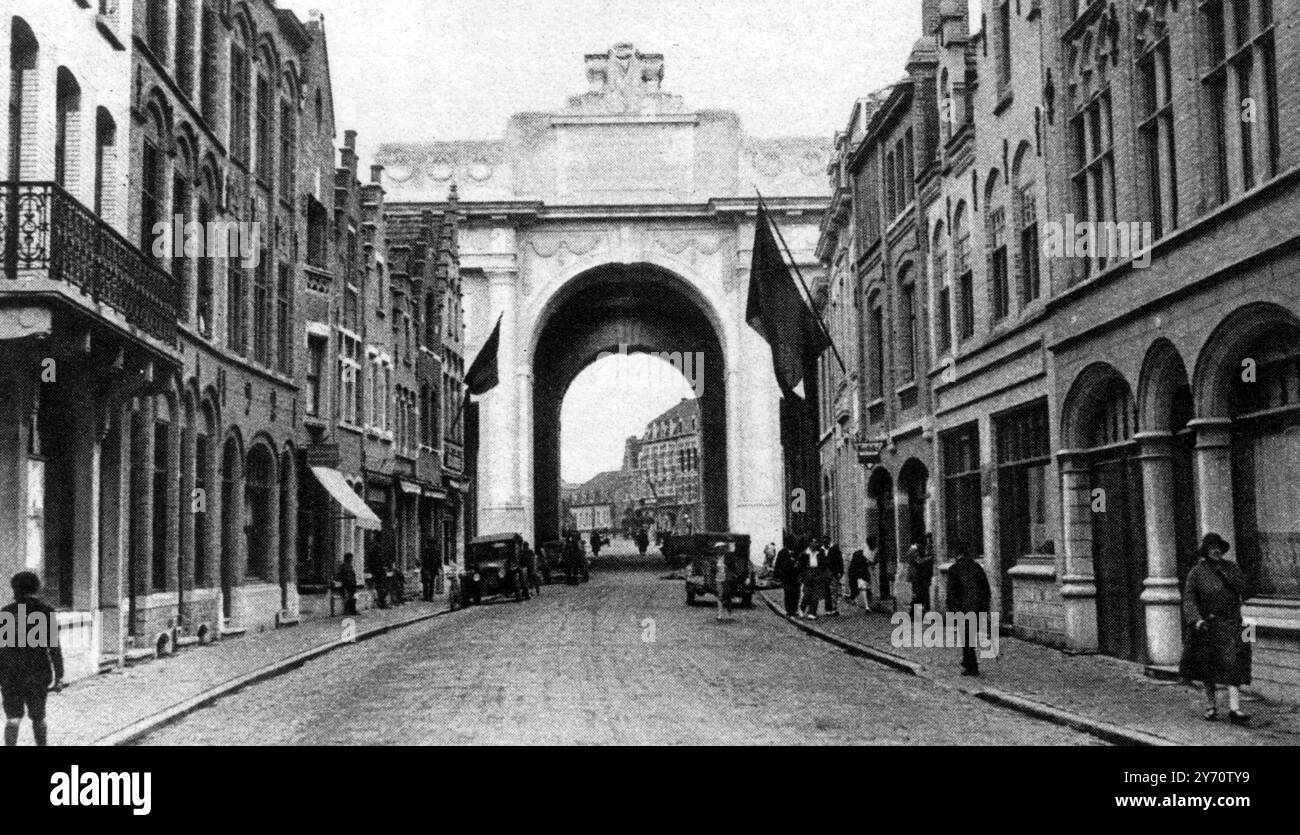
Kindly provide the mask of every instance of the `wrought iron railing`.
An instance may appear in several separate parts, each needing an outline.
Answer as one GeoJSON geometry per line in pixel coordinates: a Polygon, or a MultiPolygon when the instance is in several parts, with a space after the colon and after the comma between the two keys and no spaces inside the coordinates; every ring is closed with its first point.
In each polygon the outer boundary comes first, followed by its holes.
{"type": "Polygon", "coordinates": [[[178,282],[158,264],[54,182],[0,182],[0,257],[6,278],[15,279],[20,274],[45,271],[49,279],[68,283],[93,301],[111,307],[143,332],[169,345],[176,345],[180,290],[178,282]]]}

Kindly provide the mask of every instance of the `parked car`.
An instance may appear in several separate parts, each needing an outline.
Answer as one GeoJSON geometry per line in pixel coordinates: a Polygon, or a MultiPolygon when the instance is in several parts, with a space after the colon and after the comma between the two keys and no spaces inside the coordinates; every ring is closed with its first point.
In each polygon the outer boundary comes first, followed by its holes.
{"type": "Polygon", "coordinates": [[[668,534],[662,536],[660,547],[665,563],[669,568],[675,570],[690,564],[695,548],[695,535],[678,535],[668,534]]]}
{"type": "Polygon", "coordinates": [[[520,556],[524,540],[520,534],[512,533],[475,538],[470,544],[465,561],[465,570],[461,577],[461,588],[462,604],[466,606],[480,603],[483,597],[497,595],[512,596],[517,600],[523,600],[529,596],[526,585],[525,570],[520,556]]]}
{"type": "Polygon", "coordinates": [[[567,579],[567,568],[564,557],[564,542],[560,540],[555,540],[543,543],[539,555],[539,570],[542,575],[543,582],[547,584],[562,582],[562,578],[567,579]]]}
{"type": "Polygon", "coordinates": [[[686,541],[676,543],[675,553],[689,557],[689,569],[685,577],[686,605],[694,605],[698,597],[709,594],[715,598],[725,595],[728,603],[738,599],[745,608],[752,608],[755,589],[755,574],[749,558],[750,538],[746,535],[726,533],[699,533],[673,538],[686,541]],[[723,564],[721,573],[718,566],[720,556],[723,564]]]}

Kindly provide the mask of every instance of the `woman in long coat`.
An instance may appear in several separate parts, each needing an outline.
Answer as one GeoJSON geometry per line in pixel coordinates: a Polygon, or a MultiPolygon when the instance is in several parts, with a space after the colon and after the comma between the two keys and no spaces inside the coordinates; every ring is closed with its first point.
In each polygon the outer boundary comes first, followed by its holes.
{"type": "Polygon", "coordinates": [[[1220,536],[1212,532],[1206,536],[1197,552],[1198,560],[1189,573],[1183,596],[1184,620],[1188,627],[1188,638],[1184,653],[1181,672],[1183,679],[1204,682],[1207,702],[1204,718],[1209,721],[1217,720],[1216,684],[1226,685],[1229,696],[1229,720],[1236,724],[1246,724],[1250,717],[1241,712],[1239,687],[1251,681],[1251,649],[1244,636],[1242,604],[1253,593],[1243,572],[1237,564],[1224,558],[1231,546],[1220,536]]]}

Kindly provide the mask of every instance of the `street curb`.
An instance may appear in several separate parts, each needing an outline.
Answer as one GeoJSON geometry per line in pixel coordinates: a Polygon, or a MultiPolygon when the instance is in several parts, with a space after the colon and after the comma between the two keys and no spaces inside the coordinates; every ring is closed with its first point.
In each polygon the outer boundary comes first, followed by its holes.
{"type": "Polygon", "coordinates": [[[206,705],[251,685],[265,681],[300,667],[305,663],[335,650],[381,636],[391,631],[433,619],[460,610],[444,609],[402,620],[379,625],[357,633],[354,641],[337,640],[310,648],[224,682],[163,710],[141,719],[89,743],[92,747],[106,747],[128,745],[164,726],[172,723],[206,705]]]}
{"type": "Polygon", "coordinates": [[[777,605],[764,594],[758,594],[773,612],[805,632],[844,649],[854,654],[911,674],[940,686],[964,693],[986,702],[1038,719],[1076,730],[1117,745],[1152,747],[1178,747],[1181,743],[1068,711],[1018,694],[993,688],[968,689],[924,673],[925,666],[896,657],[855,641],[831,633],[802,621],[789,619],[777,605]]]}
{"type": "Polygon", "coordinates": [[[983,701],[1094,736],[1112,744],[1130,746],[1157,747],[1180,747],[1182,743],[1091,718],[1011,693],[991,688],[985,688],[977,691],[970,691],[973,696],[983,701]]]}
{"type": "Polygon", "coordinates": [[[780,617],[800,629],[857,656],[862,656],[881,664],[911,675],[921,677],[924,667],[918,664],[823,630],[804,621],[788,618],[782,609],[764,594],[760,591],[759,596],[772,611],[780,617]]]}

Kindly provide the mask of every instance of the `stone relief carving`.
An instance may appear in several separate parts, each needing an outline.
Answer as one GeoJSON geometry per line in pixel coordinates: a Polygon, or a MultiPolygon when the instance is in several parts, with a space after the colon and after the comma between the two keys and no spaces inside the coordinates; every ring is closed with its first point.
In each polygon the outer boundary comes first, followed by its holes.
{"type": "Polygon", "coordinates": [[[648,54],[639,52],[633,43],[621,42],[605,53],[588,54],[585,58],[589,92],[570,99],[569,108],[585,114],[613,114],[678,112],[682,110],[681,98],[664,93],[661,89],[664,76],[664,60],[662,54],[648,54]]]}
{"type": "Polygon", "coordinates": [[[544,259],[555,258],[558,254],[562,258],[564,253],[579,257],[585,256],[594,250],[601,240],[601,236],[593,235],[567,235],[563,236],[539,236],[530,238],[528,245],[535,255],[544,259]]]}

